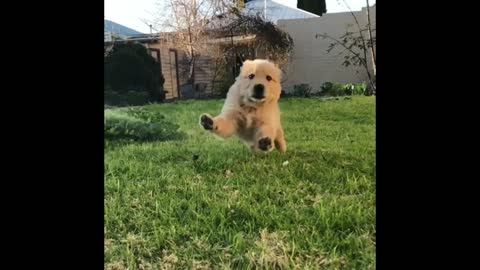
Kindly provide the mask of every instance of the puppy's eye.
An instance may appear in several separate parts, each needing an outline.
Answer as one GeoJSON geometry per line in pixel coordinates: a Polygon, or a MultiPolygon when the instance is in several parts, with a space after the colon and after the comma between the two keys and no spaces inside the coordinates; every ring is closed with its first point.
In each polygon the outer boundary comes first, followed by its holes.
{"type": "Polygon", "coordinates": [[[254,74],[250,74],[248,77],[250,79],[252,79],[256,76],[254,74]]]}
{"type": "Polygon", "coordinates": [[[269,75],[266,76],[267,81],[271,81],[272,79],[273,78],[269,75]]]}

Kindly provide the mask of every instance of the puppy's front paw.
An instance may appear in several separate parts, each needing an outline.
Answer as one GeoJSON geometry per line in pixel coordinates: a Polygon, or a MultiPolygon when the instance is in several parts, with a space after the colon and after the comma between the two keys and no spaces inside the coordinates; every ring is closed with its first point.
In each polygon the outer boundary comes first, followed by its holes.
{"type": "Polygon", "coordinates": [[[214,122],[212,118],[208,115],[207,114],[203,114],[200,118],[200,125],[206,130],[213,130],[214,126],[214,122]]]}
{"type": "Polygon", "coordinates": [[[261,138],[258,142],[258,147],[263,151],[269,151],[272,147],[272,140],[268,137],[263,137],[265,138],[261,138]]]}

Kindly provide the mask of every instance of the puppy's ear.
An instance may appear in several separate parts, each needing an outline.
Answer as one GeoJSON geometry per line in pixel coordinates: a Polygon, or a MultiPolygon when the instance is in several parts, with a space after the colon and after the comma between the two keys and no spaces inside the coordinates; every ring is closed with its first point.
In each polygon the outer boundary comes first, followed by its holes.
{"type": "Polygon", "coordinates": [[[282,71],[276,63],[275,65],[275,69],[276,75],[278,79],[278,82],[281,82],[282,78],[282,71]]]}
{"type": "Polygon", "coordinates": [[[273,67],[271,76],[273,76],[277,81],[278,82],[280,83],[282,79],[282,72],[278,65],[278,64],[275,63],[270,61],[270,63],[271,63],[273,67]]]}
{"type": "Polygon", "coordinates": [[[243,65],[247,64],[248,66],[248,64],[253,62],[253,60],[250,60],[248,59],[244,61],[243,64],[243,65]]]}
{"type": "Polygon", "coordinates": [[[240,73],[240,76],[247,76],[253,73],[254,73],[254,61],[252,60],[245,60],[242,65],[240,73]]]}

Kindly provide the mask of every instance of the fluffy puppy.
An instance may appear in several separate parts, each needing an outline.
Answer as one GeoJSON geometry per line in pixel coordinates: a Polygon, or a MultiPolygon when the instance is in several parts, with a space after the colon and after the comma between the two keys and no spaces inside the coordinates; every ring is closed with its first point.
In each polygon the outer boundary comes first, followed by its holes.
{"type": "Polygon", "coordinates": [[[200,125],[205,129],[222,138],[227,138],[235,135],[241,139],[252,151],[268,152],[272,151],[274,147],[281,152],[285,152],[287,148],[283,130],[281,124],[278,102],[281,92],[281,72],[279,68],[270,61],[261,59],[254,60],[246,60],[243,64],[239,75],[229,90],[222,110],[219,116],[213,117],[205,113],[200,116],[200,125]]]}

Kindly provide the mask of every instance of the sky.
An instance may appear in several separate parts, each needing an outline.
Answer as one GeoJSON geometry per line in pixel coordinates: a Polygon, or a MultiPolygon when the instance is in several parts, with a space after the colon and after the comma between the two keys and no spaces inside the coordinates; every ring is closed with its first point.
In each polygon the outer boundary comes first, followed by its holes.
{"type": "MultiPolygon", "coordinates": [[[[166,1],[164,0],[104,0],[104,11],[105,19],[115,22],[143,33],[149,33],[150,31],[149,26],[145,24],[142,20],[151,20],[155,11],[157,1],[166,1]]],[[[341,0],[326,0],[327,9],[327,13],[335,13],[348,11],[348,9],[341,0]]],[[[353,11],[359,10],[366,5],[366,0],[345,0],[353,11]]],[[[297,0],[273,0],[275,1],[291,7],[296,7],[297,0]]],[[[375,4],[375,0],[369,1],[370,5],[375,4]]]]}

